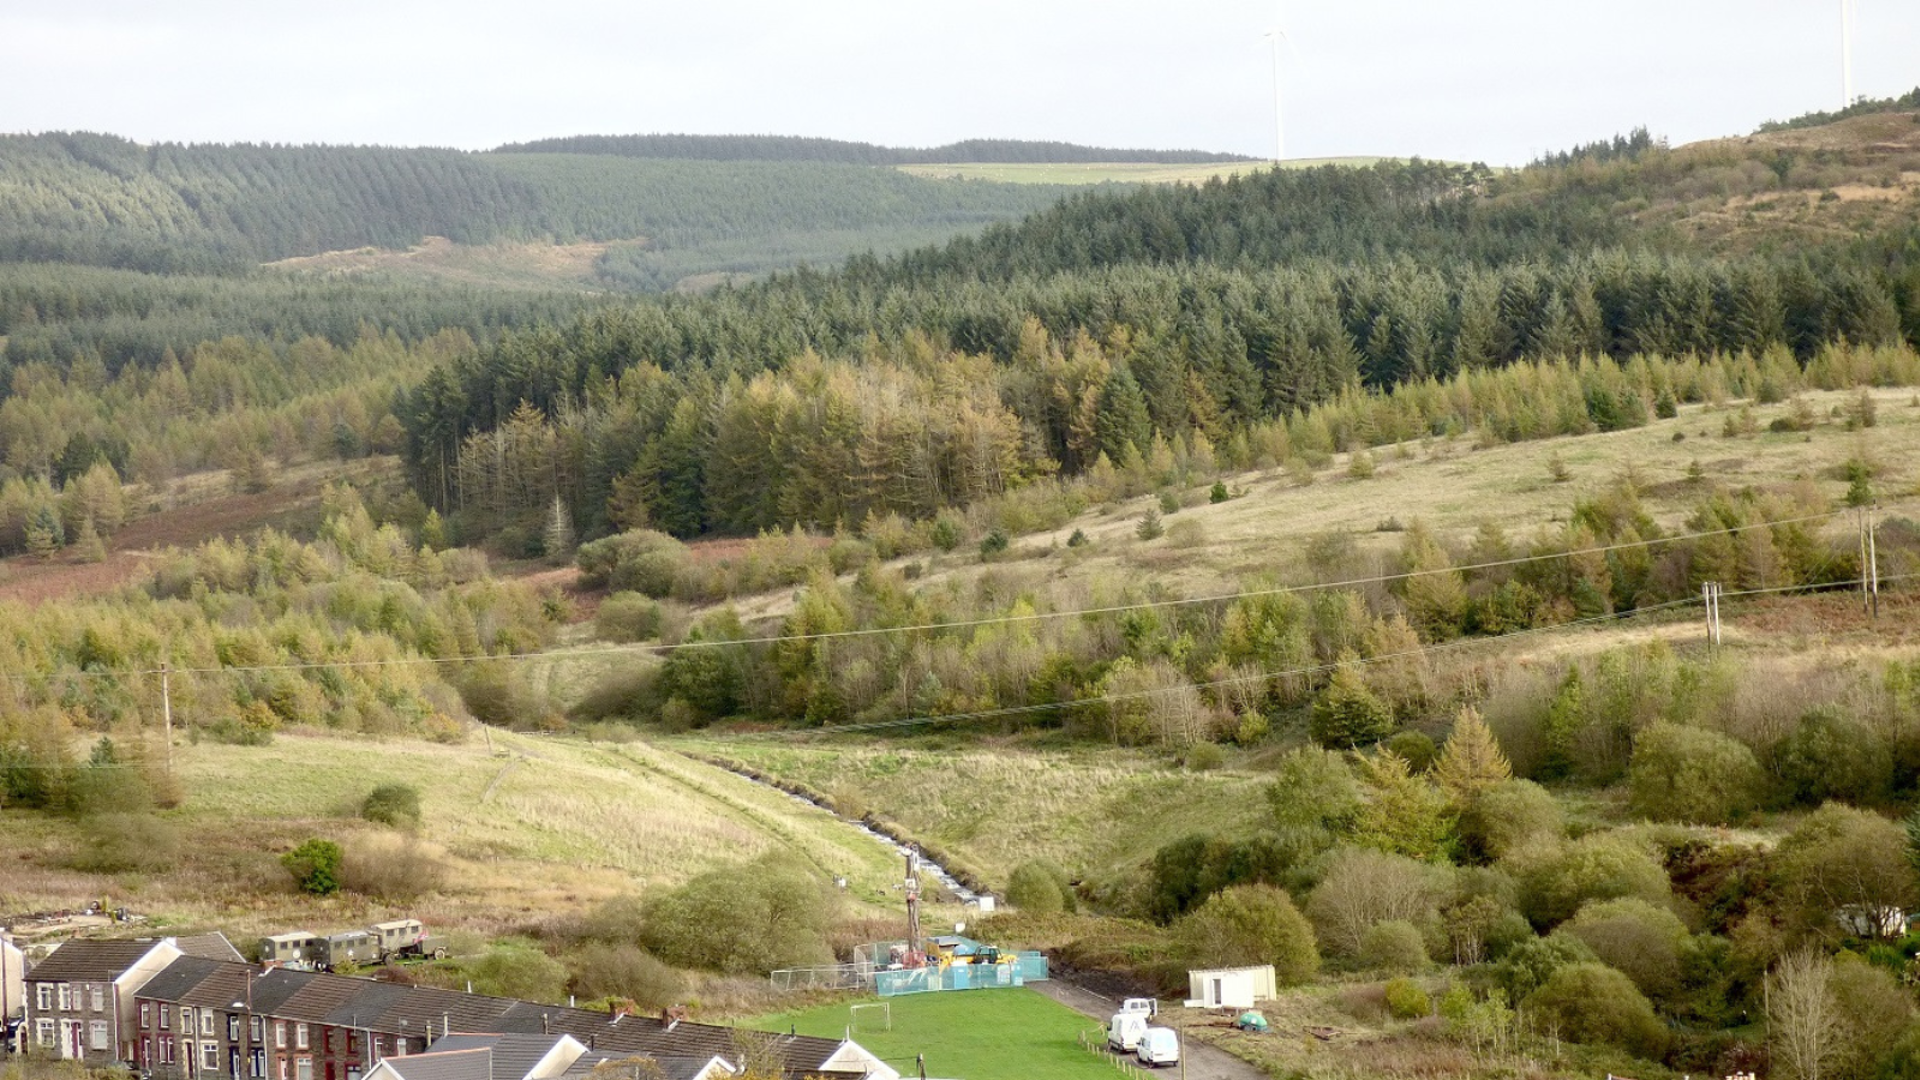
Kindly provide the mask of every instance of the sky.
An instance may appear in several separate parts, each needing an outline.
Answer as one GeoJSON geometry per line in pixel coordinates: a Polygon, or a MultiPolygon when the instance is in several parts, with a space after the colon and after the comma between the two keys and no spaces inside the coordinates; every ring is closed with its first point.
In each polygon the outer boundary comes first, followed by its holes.
{"type": "MultiPolygon", "coordinates": [[[[1056,0],[334,0],[0,0],[6,72],[0,92],[0,133],[90,129],[149,142],[345,143],[472,148],[560,135],[665,132],[808,135],[916,147],[978,137],[1061,140],[1102,146],[1225,151],[1270,158],[1276,144],[1270,27],[1286,28],[1280,59],[1286,156],[1406,155],[1506,165],[1643,125],[1674,144],[1749,132],[1763,122],[1842,104],[1840,0],[1312,0],[1056,0]]],[[[1920,86],[1920,2],[1857,0],[1855,93],[1889,97],[1920,86]]]]}

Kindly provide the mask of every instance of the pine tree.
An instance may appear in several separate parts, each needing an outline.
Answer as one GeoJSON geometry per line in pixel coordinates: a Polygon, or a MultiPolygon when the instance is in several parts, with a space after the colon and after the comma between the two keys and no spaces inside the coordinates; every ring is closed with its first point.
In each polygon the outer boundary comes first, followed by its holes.
{"type": "Polygon", "coordinates": [[[1465,805],[1487,789],[1511,777],[1511,767],[1493,734],[1478,712],[1470,706],[1463,706],[1456,719],[1453,729],[1433,770],[1434,780],[1451,795],[1456,805],[1465,805]]]}
{"type": "Polygon", "coordinates": [[[58,515],[51,504],[41,503],[29,515],[25,528],[26,547],[29,553],[43,559],[50,559],[64,543],[64,530],[58,515]]]}

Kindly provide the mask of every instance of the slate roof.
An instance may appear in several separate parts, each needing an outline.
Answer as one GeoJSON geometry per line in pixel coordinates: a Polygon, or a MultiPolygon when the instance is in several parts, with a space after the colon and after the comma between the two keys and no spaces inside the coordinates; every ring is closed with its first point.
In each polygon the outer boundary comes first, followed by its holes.
{"type": "Polygon", "coordinates": [[[390,1057],[384,1058],[382,1063],[405,1080],[492,1080],[489,1068],[490,1052],[484,1048],[390,1057]]]}
{"type": "Polygon", "coordinates": [[[485,1048],[491,1052],[492,1071],[490,1080],[525,1080],[546,1057],[568,1036],[513,1033],[498,1034],[453,1034],[434,1041],[427,1049],[431,1053],[485,1048]]]}
{"type": "Polygon", "coordinates": [[[172,1003],[183,1002],[188,994],[201,983],[209,978],[220,966],[220,962],[197,957],[183,956],[175,960],[146,983],[136,995],[140,998],[172,1003]]]}
{"type": "MultiPolygon", "coordinates": [[[[649,1058],[667,1080],[696,1080],[712,1061],[713,1057],[662,1056],[649,1058]]],[[[597,1066],[610,1061],[616,1062],[627,1060],[635,1055],[619,1053],[595,1053],[584,1055],[562,1076],[570,1078],[588,1077],[597,1066]]]]}
{"type": "Polygon", "coordinates": [[[159,946],[161,942],[155,939],[134,940],[71,940],[63,943],[26,975],[32,981],[113,981],[159,946]]]}
{"type": "Polygon", "coordinates": [[[244,957],[222,932],[212,932],[207,934],[184,936],[173,939],[175,945],[184,955],[209,959],[240,963],[246,961],[244,957]]]}

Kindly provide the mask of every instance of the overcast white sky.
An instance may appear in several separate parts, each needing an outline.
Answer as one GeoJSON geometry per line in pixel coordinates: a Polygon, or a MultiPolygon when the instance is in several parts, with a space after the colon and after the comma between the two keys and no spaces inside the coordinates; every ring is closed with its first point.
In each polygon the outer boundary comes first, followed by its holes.
{"type": "MultiPolygon", "coordinates": [[[[484,148],[510,141],[580,133],[698,132],[813,135],[900,145],[932,145],[969,137],[1053,139],[1121,147],[1196,148],[1270,156],[1274,141],[1270,54],[1261,34],[1282,16],[1271,0],[549,0],[0,0],[0,132],[93,129],[146,141],[366,143],[484,148]]],[[[1749,131],[1759,123],[1841,103],[1838,0],[1288,0],[1284,17],[1293,48],[1283,56],[1288,156],[1411,155],[1506,164],[1644,124],[1676,143],[1749,131]]],[[[1920,86],[1920,2],[1857,0],[1856,92],[1884,97],[1920,86]]]]}

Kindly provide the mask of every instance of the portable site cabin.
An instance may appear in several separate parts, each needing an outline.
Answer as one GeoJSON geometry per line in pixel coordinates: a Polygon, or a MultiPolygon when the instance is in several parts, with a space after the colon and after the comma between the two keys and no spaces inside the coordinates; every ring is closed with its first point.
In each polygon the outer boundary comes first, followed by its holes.
{"type": "Polygon", "coordinates": [[[330,969],[349,964],[369,964],[378,962],[382,957],[378,939],[371,932],[364,930],[351,930],[328,936],[325,941],[324,965],[330,969]]]}
{"type": "Polygon", "coordinates": [[[1277,994],[1276,974],[1272,965],[1251,967],[1189,971],[1190,992],[1187,1007],[1250,1009],[1259,1001],[1273,999],[1277,994]]]}
{"type": "Polygon", "coordinates": [[[379,952],[383,955],[397,952],[406,947],[422,941],[424,930],[422,923],[418,919],[404,919],[371,924],[370,928],[378,937],[379,952]]]}
{"type": "Polygon", "coordinates": [[[318,956],[321,939],[310,931],[296,931],[262,938],[259,943],[259,962],[264,965],[282,965],[312,963],[318,956]]]}

